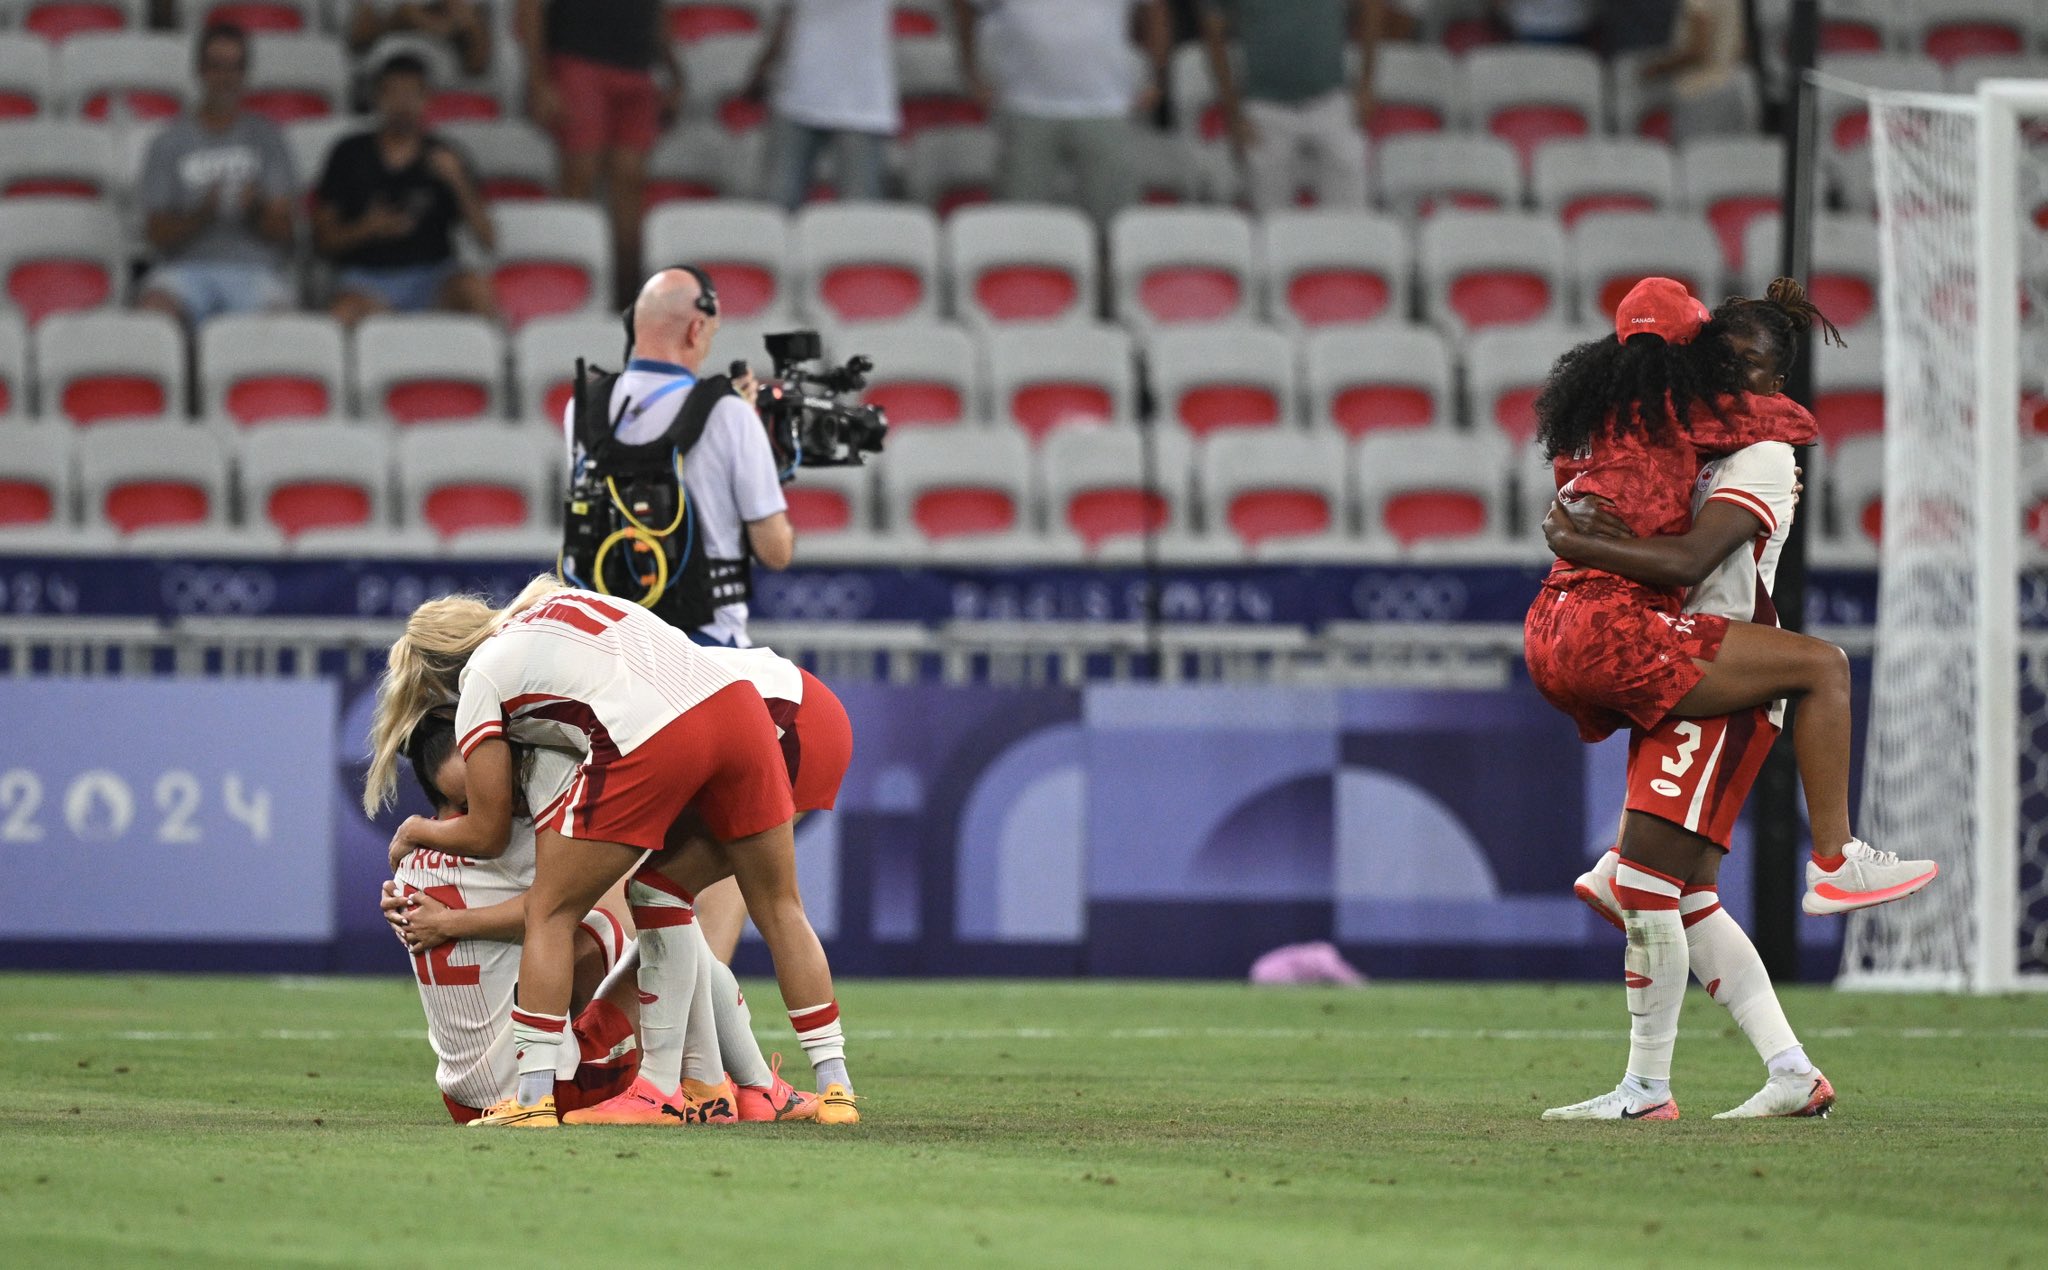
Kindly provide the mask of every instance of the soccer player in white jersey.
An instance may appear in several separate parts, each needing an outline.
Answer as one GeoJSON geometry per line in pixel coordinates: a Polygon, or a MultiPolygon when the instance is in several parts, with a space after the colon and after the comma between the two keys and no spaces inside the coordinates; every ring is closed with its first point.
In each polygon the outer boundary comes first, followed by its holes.
{"type": "Polygon", "coordinates": [[[475,858],[496,857],[506,846],[515,797],[510,742],[574,750],[582,761],[567,794],[536,812],[536,876],[528,894],[514,1030],[520,1074],[514,1094],[473,1124],[485,1127],[552,1127],[560,1123],[551,1080],[568,1022],[570,955],[576,923],[601,894],[662,850],[689,811],[716,840],[678,863],[660,861],[663,874],[691,894],[723,876],[735,876],[774,960],[780,989],[821,1084],[821,1123],[857,1122],[829,963],[802,906],[795,879],[791,789],[776,730],[758,691],[644,609],[541,577],[501,612],[471,597],[449,597],[419,606],[392,649],[378,701],[364,806],[374,812],[394,786],[397,749],[414,724],[432,707],[455,698],[458,742],[469,765],[470,814],[453,821],[407,820],[394,836],[394,855],[420,847],[475,858]]]}
{"type": "MultiPolygon", "coordinates": [[[[1677,1119],[1678,1107],[1669,1090],[1670,1064],[1688,969],[1728,1011],[1767,1064],[1767,1082],[1755,1096],[1716,1118],[1824,1116],[1836,1098],[1831,1082],[1810,1062],[1785,1016],[1753,943],[1719,904],[1715,881],[1737,816],[1783,720],[1783,702],[1718,718],[1668,719],[1653,731],[1632,733],[1622,836],[1656,859],[1693,862],[1681,872],[1661,873],[1611,850],[1575,884],[1575,892],[1609,922],[1622,928],[1626,910],[1675,909],[1682,938],[1657,940],[1628,926],[1633,956],[1626,975],[1632,1024],[1628,1075],[1613,1092],[1543,1113],[1546,1119],[1677,1119]],[[1651,886],[1630,886],[1639,874],[1652,879],[1651,886]]],[[[1750,447],[1704,466],[1696,488],[1693,529],[1683,536],[1638,540],[1598,509],[1554,506],[1545,523],[1546,537],[1559,557],[1659,585],[1691,587],[1685,610],[1777,625],[1769,590],[1798,499],[1792,449],[1776,443],[1750,447]]],[[[1730,300],[1714,316],[1732,353],[1745,368],[1752,393],[1778,393],[1801,331],[1819,316],[1795,283],[1780,279],[1764,301],[1730,300]]],[[[1807,912],[1826,912],[1827,873],[1818,862],[1810,866],[1807,912]]]]}

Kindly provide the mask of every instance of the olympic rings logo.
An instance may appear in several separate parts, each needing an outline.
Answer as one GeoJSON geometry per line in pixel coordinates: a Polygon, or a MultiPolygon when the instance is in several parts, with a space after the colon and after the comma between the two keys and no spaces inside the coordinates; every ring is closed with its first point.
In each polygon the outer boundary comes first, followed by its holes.
{"type": "Polygon", "coordinates": [[[264,570],[215,566],[177,565],[167,570],[162,582],[164,603],[177,616],[208,615],[254,615],[269,611],[276,598],[276,580],[264,570]]]}
{"type": "Polygon", "coordinates": [[[1432,622],[1457,620],[1466,613],[1470,602],[1469,590],[1463,580],[1452,574],[1390,573],[1367,573],[1353,586],[1351,596],[1354,609],[1362,619],[1372,621],[1432,622]]]}
{"type": "Polygon", "coordinates": [[[856,574],[757,575],[755,584],[763,610],[782,620],[843,621],[858,620],[868,617],[875,607],[874,587],[868,580],[856,574]]]}

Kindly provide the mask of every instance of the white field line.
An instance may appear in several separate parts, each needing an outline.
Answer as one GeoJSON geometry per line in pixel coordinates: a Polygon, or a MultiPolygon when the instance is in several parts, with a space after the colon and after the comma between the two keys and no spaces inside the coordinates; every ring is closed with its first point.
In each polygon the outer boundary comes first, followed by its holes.
{"type": "MultiPolygon", "coordinates": [[[[854,1036],[859,1040],[912,1042],[1078,1040],[1118,1041],[1243,1040],[1367,1041],[1560,1042],[1608,1041],[1625,1034],[1625,1027],[1598,1029],[1395,1029],[1187,1027],[1091,1029],[1051,1028],[973,1029],[859,1029],[854,1036]]],[[[0,1043],[20,1044],[79,1042],[177,1043],[273,1041],[323,1043],[347,1040],[427,1040],[425,1028],[377,1030],[271,1029],[251,1032],[138,1030],[82,1031],[33,1031],[0,1036],[0,1043]]],[[[2048,1027],[1999,1029],[1840,1027],[1810,1030],[1804,1034],[1811,1039],[1978,1040],[2001,1039],[2048,1041],[2048,1027]]],[[[760,1031],[762,1039],[786,1039],[780,1032],[760,1031]]]]}

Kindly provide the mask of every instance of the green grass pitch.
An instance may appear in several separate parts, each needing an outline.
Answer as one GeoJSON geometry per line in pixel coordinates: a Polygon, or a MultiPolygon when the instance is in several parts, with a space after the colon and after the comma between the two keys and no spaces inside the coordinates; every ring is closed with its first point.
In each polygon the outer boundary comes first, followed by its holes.
{"type": "MultiPolygon", "coordinates": [[[[368,1265],[1035,1266],[2038,1266],[2048,1262],[2048,998],[1983,1000],[1788,992],[1788,1011],[1842,1096],[1832,1120],[1727,1123],[1709,1117],[1752,1093],[1762,1069],[1720,1010],[1695,991],[1685,1013],[1675,1087],[1686,1118],[1675,1124],[1543,1125],[1537,1112],[1611,1087],[1625,1054],[1620,987],[1386,985],[1353,992],[1142,983],[846,983],[842,991],[866,1121],[853,1129],[789,1126],[487,1134],[451,1128],[437,1103],[414,990],[406,980],[0,976],[0,1265],[368,1265]]],[[[772,985],[761,984],[757,1024],[780,1024],[772,985]]]]}

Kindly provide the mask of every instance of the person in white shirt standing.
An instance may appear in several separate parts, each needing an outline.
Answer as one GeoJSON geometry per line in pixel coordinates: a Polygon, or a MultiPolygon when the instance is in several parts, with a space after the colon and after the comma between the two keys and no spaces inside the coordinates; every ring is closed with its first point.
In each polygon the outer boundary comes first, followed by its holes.
{"type": "Polygon", "coordinates": [[[1164,0],[952,0],[962,79],[981,105],[995,107],[1002,152],[997,195],[1008,201],[1052,201],[1062,167],[1076,172],[1082,206],[1100,223],[1136,198],[1137,170],[1131,159],[1137,117],[1157,106],[1171,50],[1171,22],[1164,0]],[[1134,17],[1144,56],[1133,45],[1134,17]]]}
{"type": "MultiPolygon", "coordinates": [[[[724,396],[712,409],[700,436],[683,457],[684,487],[695,511],[702,540],[697,546],[711,561],[731,564],[749,559],[775,571],[789,567],[796,543],[776,463],[761,419],[745,395],[724,396]]],[[[716,296],[695,271],[680,267],[662,270],[647,281],[633,307],[633,354],[613,388],[606,417],[617,421],[613,436],[628,445],[650,442],[666,433],[698,380],[719,325],[716,296]]],[[[710,623],[687,632],[699,644],[747,648],[748,605],[743,600],[716,606],[710,623]]],[[[572,477],[587,458],[576,436],[574,399],[564,412],[572,477]]]]}
{"type": "Polygon", "coordinates": [[[748,97],[770,97],[769,82],[773,79],[765,197],[792,212],[806,201],[819,161],[829,145],[837,148],[835,176],[840,197],[851,200],[878,200],[884,195],[885,145],[901,128],[901,116],[892,45],[893,12],[890,0],[787,0],[772,26],[747,90],[748,97]]]}

